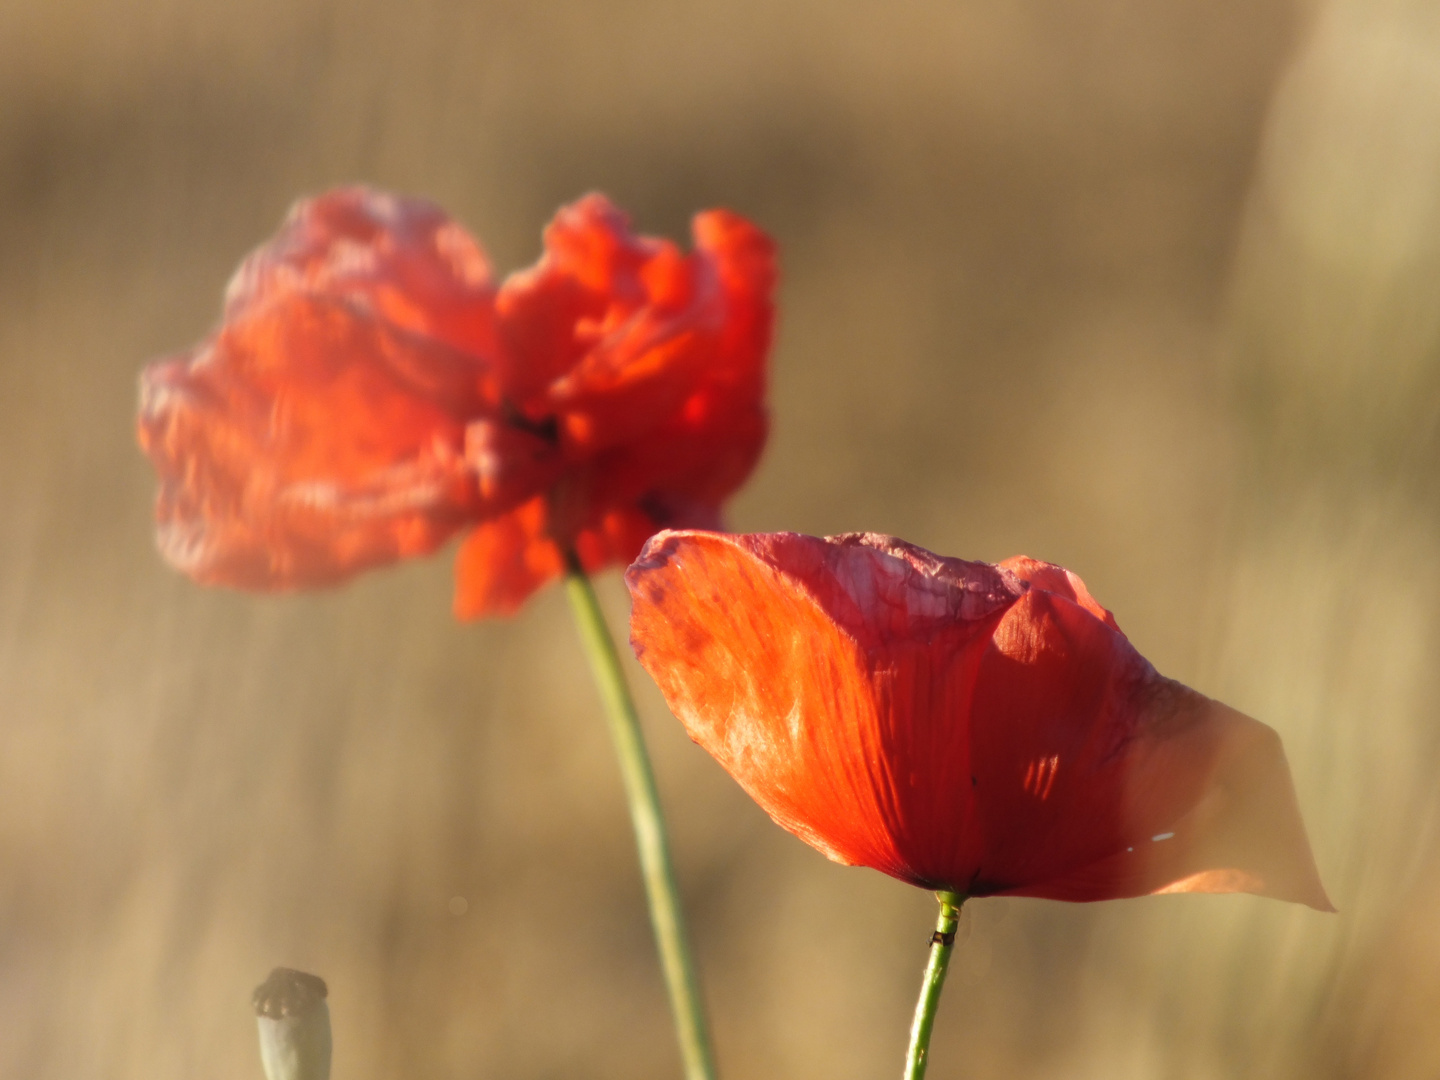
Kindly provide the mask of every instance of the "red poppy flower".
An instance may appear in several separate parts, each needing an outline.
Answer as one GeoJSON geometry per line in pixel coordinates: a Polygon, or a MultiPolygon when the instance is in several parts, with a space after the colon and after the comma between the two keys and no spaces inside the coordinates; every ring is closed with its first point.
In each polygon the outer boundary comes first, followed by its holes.
{"type": "Polygon", "coordinates": [[[664,532],[652,538],[626,576],[633,599],[632,645],[685,727],[778,823],[840,863],[869,866],[916,885],[974,896],[1004,894],[1084,901],[1179,891],[1252,892],[1331,910],[1309,850],[1280,740],[1270,728],[1156,673],[1072,572],[1020,556],[997,565],[944,558],[889,536],[853,534],[823,539],[793,534],[734,536],[703,532],[664,532]]]}
{"type": "Polygon", "coordinates": [[[626,216],[597,194],[561,209],[547,229],[541,261],[496,287],[484,252],[462,228],[429,202],[348,187],[296,205],[278,235],[245,260],[229,286],[221,326],[197,348],[148,368],[142,376],[139,439],[161,477],[156,513],[159,548],[172,563],[201,582],[250,589],[292,589],[335,583],[369,567],[432,551],[460,530],[471,529],[458,556],[456,609],[466,617],[513,610],[536,588],[562,573],[567,549],[589,570],[632,559],[647,536],[663,525],[715,526],[720,505],[751,471],[766,438],[765,365],[772,323],[773,245],[759,229],[728,211],[707,211],[694,218],[694,251],[687,256],[667,241],[632,235],[626,216]]]}

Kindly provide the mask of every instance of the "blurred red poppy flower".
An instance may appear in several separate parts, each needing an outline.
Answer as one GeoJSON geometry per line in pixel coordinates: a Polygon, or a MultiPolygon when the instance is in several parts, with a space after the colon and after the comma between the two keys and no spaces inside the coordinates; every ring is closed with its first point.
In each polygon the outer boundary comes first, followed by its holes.
{"type": "Polygon", "coordinates": [[[1165,892],[1250,892],[1332,910],[1315,869],[1280,740],[1270,728],[1159,674],[1133,647],[1075,574],[1022,556],[994,565],[941,557],[892,537],[859,533],[823,539],[787,533],[739,536],[690,531],[655,535],[626,575],[633,599],[632,644],[686,729],[776,821],[837,862],[873,867],[911,884],[973,896],[1001,894],[1087,901],[1165,892]]]}
{"type": "Polygon", "coordinates": [[[158,544],[169,562],[201,582],[247,589],[295,589],[335,583],[367,568],[430,551],[469,528],[457,560],[456,611],[465,618],[510,611],[562,570],[571,549],[588,570],[632,559],[647,536],[666,524],[714,527],[721,503],[749,474],[766,439],[765,366],[772,326],[773,244],[758,228],[729,211],[704,211],[693,220],[694,251],[685,255],[670,242],[631,234],[626,216],[598,194],[561,209],[545,231],[543,257],[496,288],[488,261],[475,240],[433,204],[354,187],[297,204],[277,235],[245,260],[228,287],[221,326],[197,348],[148,367],[142,377],[138,439],[161,477],[156,509],[158,544]]]}

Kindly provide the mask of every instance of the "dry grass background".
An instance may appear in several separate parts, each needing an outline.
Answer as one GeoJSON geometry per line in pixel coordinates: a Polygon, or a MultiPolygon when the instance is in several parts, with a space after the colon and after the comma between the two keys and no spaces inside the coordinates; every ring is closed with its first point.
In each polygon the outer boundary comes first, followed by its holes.
{"type": "MultiPolygon", "coordinates": [[[[509,623],[452,624],[447,558],[373,574],[336,593],[270,599],[203,591],[170,574],[151,550],[151,480],[130,433],[137,367],[205,332],[230,269],[300,194],[356,179],[436,198],[481,236],[503,270],[530,262],[551,209],[589,188],[606,189],[649,231],[681,234],[693,209],[723,203],[757,218],[781,240],[785,269],[769,455],[731,513],[737,529],[887,530],[947,553],[994,559],[1021,551],[1074,566],[1160,669],[1268,721],[1283,733],[1337,918],[1247,897],[1175,897],[1087,906],[981,900],[942,1009],[931,1076],[960,1078],[1431,1078],[1440,1074],[1440,722],[1440,13],[1432,2],[1247,0],[749,0],[712,4],[324,0],[10,0],[0,17],[0,1075],[27,1080],[256,1078],[249,990],[277,962],[321,972],[332,984],[337,1079],[671,1077],[677,1070],[614,766],[562,597],[550,591],[509,623]]],[[[895,1076],[932,917],[930,897],[871,872],[837,868],[772,826],[681,732],[649,685],[641,688],[728,1079],[895,1076]]],[[[613,574],[603,585],[616,626],[625,602],[613,574]]]]}

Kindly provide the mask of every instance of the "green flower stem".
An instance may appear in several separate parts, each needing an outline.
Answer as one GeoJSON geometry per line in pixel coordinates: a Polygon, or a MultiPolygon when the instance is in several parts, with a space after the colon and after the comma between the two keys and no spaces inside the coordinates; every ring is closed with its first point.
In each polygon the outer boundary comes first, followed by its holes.
{"type": "Polygon", "coordinates": [[[617,652],[589,578],[573,554],[568,557],[567,594],[600,691],[619,762],[637,844],[651,918],[681,1049],[686,1080],[715,1080],[716,1074],[694,960],[689,945],[657,789],[638,717],[617,652]]]}
{"type": "Polygon", "coordinates": [[[955,893],[941,891],[936,894],[940,904],[940,911],[920,995],[912,1025],[904,1080],[922,1080],[927,1069],[929,1043],[950,958],[954,946],[955,934],[964,897],[955,893]]]}

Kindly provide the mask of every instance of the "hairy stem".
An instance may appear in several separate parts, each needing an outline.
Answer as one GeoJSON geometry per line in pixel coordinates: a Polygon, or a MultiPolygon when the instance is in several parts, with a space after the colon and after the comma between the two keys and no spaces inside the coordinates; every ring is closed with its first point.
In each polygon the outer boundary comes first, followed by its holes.
{"type": "Polygon", "coordinates": [[[951,954],[954,948],[955,934],[964,897],[952,892],[937,892],[940,908],[921,991],[912,1026],[904,1076],[905,1080],[922,1080],[926,1072],[930,1039],[951,954]]]}
{"type": "Polygon", "coordinates": [[[685,1080],[715,1080],[716,1076],[703,1004],[700,995],[694,959],[689,944],[656,785],[639,720],[617,652],[592,585],[574,554],[568,557],[567,593],[601,696],[619,761],[637,845],[650,914],[684,1064],[685,1080]]]}

